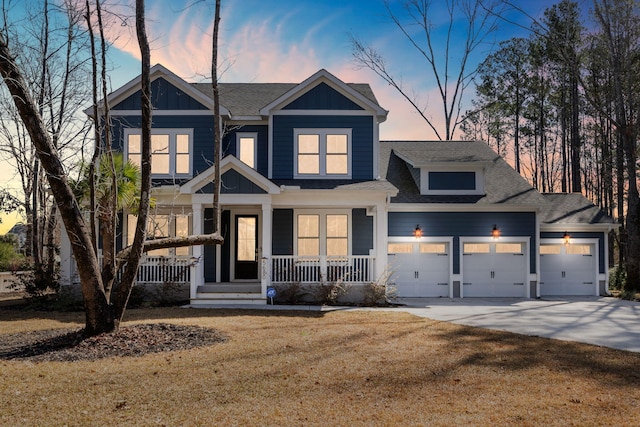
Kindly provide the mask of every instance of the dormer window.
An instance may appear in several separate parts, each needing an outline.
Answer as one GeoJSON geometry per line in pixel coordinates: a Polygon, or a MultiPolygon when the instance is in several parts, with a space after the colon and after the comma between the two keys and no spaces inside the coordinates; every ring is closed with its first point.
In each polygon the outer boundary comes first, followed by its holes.
{"type": "Polygon", "coordinates": [[[428,168],[421,168],[420,173],[420,182],[421,194],[428,195],[480,195],[484,194],[484,178],[483,169],[479,168],[475,170],[444,170],[428,168]]]}
{"type": "Polygon", "coordinates": [[[295,129],[294,133],[295,157],[295,170],[294,174],[296,178],[349,178],[351,174],[351,129],[295,129]]]}

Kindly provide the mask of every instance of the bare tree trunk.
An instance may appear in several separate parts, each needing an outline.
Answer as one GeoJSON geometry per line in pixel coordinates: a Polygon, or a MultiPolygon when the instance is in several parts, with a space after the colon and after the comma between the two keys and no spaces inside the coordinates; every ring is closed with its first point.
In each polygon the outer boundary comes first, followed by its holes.
{"type": "Polygon", "coordinates": [[[218,53],[218,38],[220,15],[220,0],[216,0],[215,7],[214,23],[212,41],[212,52],[211,73],[214,108],[213,115],[214,137],[214,166],[215,170],[213,204],[213,233],[220,233],[221,210],[219,205],[220,191],[220,162],[221,130],[217,71],[218,53]]]}
{"type": "Polygon", "coordinates": [[[66,177],[66,173],[36,106],[31,97],[24,79],[9,49],[4,31],[0,35],[0,72],[4,82],[12,96],[17,109],[35,147],[43,168],[46,172],[49,185],[56,202],[69,237],[77,265],[81,283],[85,307],[86,326],[85,331],[90,335],[106,331],[108,327],[109,309],[102,284],[97,257],[91,242],[90,234],[66,177]]]}
{"type": "Polygon", "coordinates": [[[152,113],[150,71],[150,50],[145,27],[145,7],[144,0],[136,0],[136,32],[141,54],[141,194],[134,240],[131,246],[120,282],[112,296],[114,315],[114,329],[118,329],[123,317],[130,293],[137,275],[137,271],[144,248],[150,199],[151,179],[151,127],[152,113]]]}

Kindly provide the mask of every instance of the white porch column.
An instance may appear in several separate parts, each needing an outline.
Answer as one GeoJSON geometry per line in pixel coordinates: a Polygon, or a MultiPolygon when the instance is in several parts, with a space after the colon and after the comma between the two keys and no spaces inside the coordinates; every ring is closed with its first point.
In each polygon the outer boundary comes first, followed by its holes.
{"type": "MultiPolygon", "coordinates": [[[[204,246],[202,245],[192,246],[192,257],[197,260],[194,267],[192,267],[190,281],[190,299],[192,300],[196,299],[197,287],[204,284],[204,246]]],[[[197,235],[202,234],[203,226],[203,213],[202,204],[192,204],[192,234],[197,235]]]]}
{"type": "Polygon", "coordinates": [[[267,288],[271,283],[271,267],[272,245],[272,207],[271,203],[266,203],[262,205],[262,253],[260,263],[261,289],[262,297],[266,298],[266,292],[267,288]]]}
{"type": "Polygon", "coordinates": [[[386,203],[382,202],[375,205],[375,254],[376,258],[374,268],[374,278],[377,280],[383,273],[387,265],[388,252],[387,248],[388,236],[388,215],[386,207],[386,203]]]}

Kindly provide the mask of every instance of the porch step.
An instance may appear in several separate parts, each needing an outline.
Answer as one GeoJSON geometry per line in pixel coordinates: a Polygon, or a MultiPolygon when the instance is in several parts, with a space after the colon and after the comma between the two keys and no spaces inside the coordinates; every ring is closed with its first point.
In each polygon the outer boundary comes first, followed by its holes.
{"type": "Polygon", "coordinates": [[[190,301],[190,305],[196,307],[203,307],[223,305],[233,306],[234,305],[266,305],[267,303],[266,299],[262,298],[260,294],[197,294],[196,299],[190,301]]]}
{"type": "Polygon", "coordinates": [[[260,283],[223,283],[221,284],[208,284],[202,285],[197,287],[197,293],[200,294],[208,293],[213,294],[232,294],[255,293],[260,295],[262,290],[260,283]]]}

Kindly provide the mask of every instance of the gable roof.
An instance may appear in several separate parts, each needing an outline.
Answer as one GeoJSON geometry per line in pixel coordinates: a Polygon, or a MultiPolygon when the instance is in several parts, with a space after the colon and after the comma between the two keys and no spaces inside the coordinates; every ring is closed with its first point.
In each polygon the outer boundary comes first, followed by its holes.
{"type": "Polygon", "coordinates": [[[289,91],[274,99],[268,104],[263,106],[260,110],[260,115],[269,115],[271,111],[281,108],[290,102],[321,83],[326,83],[327,85],[366,109],[374,112],[378,118],[379,122],[385,121],[388,112],[381,107],[378,103],[370,90],[369,85],[359,85],[360,92],[355,87],[347,84],[330,73],[326,69],[321,69],[313,75],[293,87],[289,91]],[[364,93],[368,94],[365,97],[364,93]]]}
{"type": "Polygon", "coordinates": [[[399,194],[391,199],[391,203],[458,203],[481,204],[509,204],[543,206],[549,202],[484,142],[476,141],[380,141],[380,174],[399,189],[399,194]],[[476,163],[484,167],[484,195],[421,195],[419,187],[407,166],[418,168],[434,164],[460,164],[460,162],[476,163]]]}
{"type": "Polygon", "coordinates": [[[590,201],[580,193],[543,193],[543,196],[548,200],[549,204],[541,213],[541,223],[550,224],[615,224],[615,220],[601,209],[590,201]]]}
{"type": "MultiPolygon", "coordinates": [[[[220,173],[221,175],[230,170],[233,169],[269,194],[280,194],[280,187],[232,155],[228,155],[220,161],[220,173]]],[[[206,170],[182,185],[180,187],[180,193],[185,194],[193,194],[213,181],[215,174],[215,166],[211,166],[206,170]]]]}
{"type": "MultiPolygon", "coordinates": [[[[171,84],[209,109],[213,109],[213,101],[211,97],[206,95],[181,78],[161,64],[157,64],[150,68],[150,81],[152,82],[159,78],[163,78],[171,84]]],[[[141,85],[141,76],[139,75],[121,87],[110,93],[107,97],[110,106],[116,105],[139,90],[141,85]]],[[[92,106],[84,110],[85,114],[91,117],[93,116],[93,108],[92,106]]],[[[227,113],[225,108],[221,105],[221,114],[227,113]]],[[[99,107],[104,104],[102,99],[98,103],[99,107]]]]}

